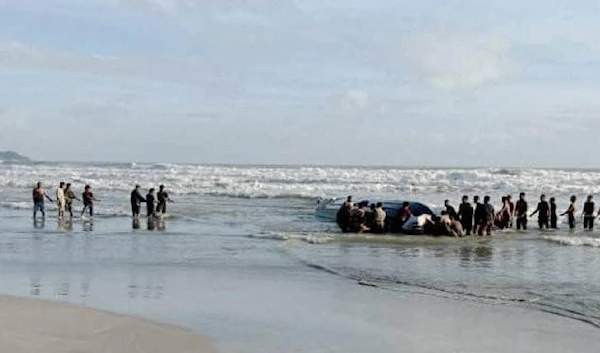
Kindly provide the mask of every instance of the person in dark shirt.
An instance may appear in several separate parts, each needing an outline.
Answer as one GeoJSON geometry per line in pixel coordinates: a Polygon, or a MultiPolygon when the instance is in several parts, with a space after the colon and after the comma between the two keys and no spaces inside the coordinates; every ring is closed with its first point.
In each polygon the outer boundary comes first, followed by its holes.
{"type": "Polygon", "coordinates": [[[157,199],[158,205],[157,203],[156,213],[159,214],[165,214],[167,210],[167,204],[168,202],[172,202],[174,201],[170,199],[168,194],[165,190],[165,186],[164,185],[160,185],[159,190],[157,195],[157,199]]]}
{"type": "Polygon", "coordinates": [[[476,232],[478,233],[480,228],[485,221],[485,209],[483,204],[479,202],[479,196],[474,196],[473,200],[475,204],[474,219],[474,224],[476,232]]]}
{"type": "Polygon", "coordinates": [[[146,196],[147,216],[147,217],[151,218],[151,217],[155,216],[155,204],[156,200],[155,195],[155,189],[151,188],[146,196]]]}
{"type": "Polygon", "coordinates": [[[595,209],[595,205],[593,201],[593,195],[588,195],[587,200],[584,204],[583,211],[583,217],[584,229],[589,230],[593,230],[595,217],[594,215],[595,209]]]}
{"type": "Polygon", "coordinates": [[[139,192],[140,188],[140,185],[136,185],[134,190],[131,193],[130,201],[131,203],[132,216],[135,217],[139,217],[142,202],[146,202],[146,199],[141,196],[139,192]]]}
{"type": "Polygon", "coordinates": [[[515,212],[514,212],[516,220],[516,226],[517,230],[527,230],[527,224],[528,220],[527,216],[528,208],[528,204],[525,198],[526,194],[522,192],[519,196],[519,199],[516,204],[515,208],[515,212]]]}
{"type": "Polygon", "coordinates": [[[495,212],[494,207],[490,203],[490,197],[486,195],[484,198],[484,204],[482,205],[483,213],[483,218],[481,224],[479,225],[478,232],[479,236],[486,235],[491,236],[491,232],[494,220],[495,212]]]}
{"type": "Polygon", "coordinates": [[[458,220],[458,215],[454,207],[450,205],[450,204],[449,200],[445,200],[444,203],[445,209],[447,214],[450,218],[452,220],[458,220]]]}
{"type": "Polygon", "coordinates": [[[402,208],[399,213],[400,218],[399,216],[400,225],[402,226],[409,220],[412,215],[412,212],[410,208],[410,203],[408,202],[403,202],[403,204],[402,208]]]}
{"type": "Polygon", "coordinates": [[[550,206],[546,200],[546,196],[542,194],[540,197],[540,201],[535,211],[531,215],[532,218],[537,212],[538,216],[538,224],[540,229],[549,228],[550,212],[550,206]]]}
{"type": "Polygon", "coordinates": [[[84,207],[81,213],[82,217],[87,209],[89,212],[90,217],[93,217],[93,205],[94,201],[98,201],[91,190],[91,186],[90,185],[86,185],[83,193],[82,196],[84,207]]]}
{"type": "Polygon", "coordinates": [[[474,212],[473,208],[469,202],[469,198],[465,195],[462,199],[462,203],[460,204],[458,214],[458,218],[459,218],[464,231],[467,236],[470,235],[473,228],[473,218],[474,212]]]}
{"type": "Polygon", "coordinates": [[[376,226],[375,225],[375,215],[376,205],[375,203],[371,203],[369,208],[367,212],[366,213],[366,224],[369,229],[374,230],[375,230],[376,226]]]}
{"type": "Polygon", "coordinates": [[[553,229],[557,229],[557,222],[558,218],[557,211],[557,206],[555,202],[555,198],[551,196],[550,201],[550,228],[553,229]]]}

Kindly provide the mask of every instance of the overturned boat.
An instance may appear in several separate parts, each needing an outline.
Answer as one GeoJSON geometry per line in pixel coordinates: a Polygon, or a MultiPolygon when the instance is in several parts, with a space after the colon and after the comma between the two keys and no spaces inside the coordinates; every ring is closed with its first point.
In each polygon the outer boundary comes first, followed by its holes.
{"type": "MultiPolygon", "coordinates": [[[[398,232],[406,234],[422,234],[426,233],[426,229],[427,219],[436,214],[430,207],[420,202],[400,200],[360,200],[354,204],[364,204],[368,206],[381,202],[387,215],[386,219],[387,229],[395,230],[398,232]],[[412,217],[404,223],[401,227],[397,227],[394,223],[399,219],[404,202],[408,202],[412,217]]],[[[316,217],[324,221],[336,222],[338,212],[344,203],[346,199],[338,198],[324,200],[318,200],[316,210],[316,217]]]]}

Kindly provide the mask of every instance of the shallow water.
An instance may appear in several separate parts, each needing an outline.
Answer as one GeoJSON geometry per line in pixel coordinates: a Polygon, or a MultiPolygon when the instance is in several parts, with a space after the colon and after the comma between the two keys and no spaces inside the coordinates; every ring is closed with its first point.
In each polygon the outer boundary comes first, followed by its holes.
{"type": "MultiPolygon", "coordinates": [[[[460,239],[406,236],[344,235],[338,232],[335,225],[317,220],[313,213],[317,197],[341,196],[350,192],[419,200],[438,206],[444,199],[488,189],[493,196],[509,193],[516,195],[525,185],[530,195],[553,190],[563,206],[570,193],[591,190],[600,173],[580,171],[492,170],[431,170],[347,168],[228,167],[110,165],[0,165],[5,187],[0,192],[1,237],[0,242],[0,293],[64,300],[122,312],[143,315],[195,328],[219,338],[234,335],[241,341],[262,334],[259,327],[291,324],[265,309],[271,302],[259,286],[272,285],[276,296],[298,295],[300,300],[309,300],[300,293],[313,283],[349,283],[350,287],[373,286],[393,293],[420,293],[454,300],[500,304],[548,312],[577,319],[592,325],[600,325],[600,232],[537,231],[496,233],[492,238],[468,237],[460,239]],[[91,222],[58,223],[51,205],[45,222],[32,223],[29,202],[30,188],[38,179],[50,180],[55,178],[82,183],[91,183],[101,201],[96,205],[98,216],[91,222]],[[176,203],[170,205],[172,218],[150,230],[145,219],[134,225],[128,215],[128,185],[138,182],[150,186],[165,181],[176,203]],[[240,292],[256,301],[257,308],[240,308],[230,292],[240,292]],[[192,315],[194,306],[204,305],[203,318],[192,315]],[[353,176],[366,178],[366,183],[359,183],[353,176]],[[296,286],[281,285],[282,281],[295,282],[296,286]],[[207,311],[206,305],[215,307],[214,312],[207,311]]],[[[325,335],[331,328],[318,327],[313,318],[305,327],[313,336],[325,335]]],[[[356,342],[344,342],[352,352],[368,349],[356,342]]],[[[298,346],[298,351],[317,351],[314,346],[298,346]]],[[[273,352],[279,347],[276,338],[269,338],[273,352]]],[[[302,305],[293,313],[303,319],[302,305]]]]}

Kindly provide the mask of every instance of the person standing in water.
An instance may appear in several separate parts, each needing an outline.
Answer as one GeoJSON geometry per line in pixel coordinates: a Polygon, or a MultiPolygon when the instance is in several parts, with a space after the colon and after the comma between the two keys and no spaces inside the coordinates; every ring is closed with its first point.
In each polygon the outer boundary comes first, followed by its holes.
{"type": "Polygon", "coordinates": [[[75,195],[75,194],[71,188],[71,183],[67,183],[64,191],[65,203],[66,211],[68,211],[70,215],[71,218],[73,218],[73,213],[72,206],[73,200],[79,200],[75,195]]]}
{"type": "Polygon", "coordinates": [[[490,196],[485,195],[484,200],[483,208],[485,213],[485,217],[478,233],[480,235],[484,235],[492,236],[492,228],[494,220],[495,212],[493,205],[490,204],[490,196]]]}
{"type": "Polygon", "coordinates": [[[59,219],[63,219],[64,217],[66,202],[64,191],[65,184],[64,182],[60,182],[59,186],[56,190],[56,199],[57,203],[58,217],[59,219]]]}
{"type": "Polygon", "coordinates": [[[38,181],[36,189],[34,187],[32,194],[34,206],[33,211],[33,218],[35,219],[39,210],[42,214],[42,217],[45,217],[45,211],[44,202],[47,198],[50,202],[54,202],[49,196],[47,192],[43,187],[42,183],[38,181]]]}
{"type": "Polygon", "coordinates": [[[139,192],[140,188],[140,185],[136,185],[134,190],[131,193],[130,198],[132,214],[132,217],[139,217],[142,202],[146,202],[146,199],[141,196],[139,192]]]}
{"type": "Polygon", "coordinates": [[[509,227],[510,223],[511,215],[509,202],[507,197],[501,197],[502,205],[503,205],[501,209],[496,216],[495,223],[499,229],[504,229],[508,227],[509,227]]]}
{"type": "Polygon", "coordinates": [[[515,204],[512,200],[512,196],[510,195],[506,195],[509,206],[510,216],[509,224],[509,228],[514,228],[515,209],[515,204]]]}
{"type": "Polygon", "coordinates": [[[451,205],[449,200],[445,200],[444,203],[445,209],[447,214],[450,218],[452,220],[458,220],[458,215],[454,207],[452,206],[451,205]]]}
{"type": "Polygon", "coordinates": [[[588,195],[587,200],[584,204],[583,211],[583,219],[584,229],[589,230],[593,230],[595,217],[594,215],[595,211],[595,205],[593,201],[593,195],[588,195]]]}
{"type": "Polygon", "coordinates": [[[467,236],[470,236],[473,228],[473,218],[474,212],[473,208],[469,202],[469,197],[465,195],[462,199],[462,202],[459,207],[458,216],[464,231],[467,236]]]}
{"type": "Polygon", "coordinates": [[[151,188],[146,196],[147,216],[149,219],[155,216],[155,205],[156,207],[155,189],[151,188]]]}
{"type": "Polygon", "coordinates": [[[159,191],[157,195],[157,199],[158,203],[156,211],[157,214],[166,214],[167,210],[167,203],[169,202],[173,202],[166,191],[164,185],[160,185],[159,187],[159,191]]]}
{"type": "Polygon", "coordinates": [[[485,208],[483,204],[478,201],[480,200],[479,196],[474,196],[473,200],[475,205],[474,217],[474,221],[475,231],[478,235],[481,227],[482,227],[485,222],[486,215],[485,208]]]}
{"type": "Polygon", "coordinates": [[[373,231],[377,233],[384,233],[386,229],[386,219],[387,215],[384,209],[383,208],[383,204],[380,202],[378,202],[375,209],[374,214],[374,223],[375,227],[374,227],[373,231]]]}
{"type": "Polygon", "coordinates": [[[572,230],[575,229],[576,223],[575,225],[576,204],[576,196],[574,195],[570,197],[570,202],[571,202],[567,210],[560,215],[562,216],[567,215],[568,217],[569,228],[572,230]]]}
{"type": "Polygon", "coordinates": [[[516,226],[517,230],[527,230],[528,214],[527,216],[528,210],[528,205],[526,199],[525,200],[526,194],[522,191],[519,196],[519,199],[516,204],[515,209],[516,226]]]}
{"type": "Polygon", "coordinates": [[[81,213],[81,216],[83,216],[85,212],[85,211],[89,209],[89,214],[92,218],[94,213],[93,210],[94,201],[100,201],[95,198],[90,185],[86,185],[84,190],[85,190],[82,195],[82,199],[84,204],[84,207],[81,213]]]}
{"type": "Polygon", "coordinates": [[[557,212],[557,206],[555,202],[555,198],[551,196],[550,201],[550,228],[553,229],[558,229],[557,224],[558,217],[557,212]]]}
{"type": "Polygon", "coordinates": [[[532,218],[538,212],[538,221],[539,229],[549,229],[550,211],[550,206],[546,200],[546,197],[543,193],[540,197],[540,201],[535,211],[531,215],[532,218]]]}

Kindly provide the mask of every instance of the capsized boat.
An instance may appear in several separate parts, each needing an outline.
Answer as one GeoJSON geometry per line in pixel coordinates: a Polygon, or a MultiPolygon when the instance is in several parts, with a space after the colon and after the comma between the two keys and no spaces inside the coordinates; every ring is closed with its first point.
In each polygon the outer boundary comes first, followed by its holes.
{"type": "MultiPolygon", "coordinates": [[[[389,220],[394,220],[398,218],[405,202],[408,202],[411,211],[413,215],[402,227],[399,232],[409,234],[424,234],[425,218],[428,215],[435,215],[438,213],[433,211],[430,207],[422,203],[414,201],[394,200],[368,200],[364,199],[354,203],[357,205],[363,203],[369,205],[381,202],[389,220]]],[[[345,202],[345,198],[324,199],[317,200],[316,217],[324,221],[336,222],[337,217],[337,213],[345,202]]]]}

